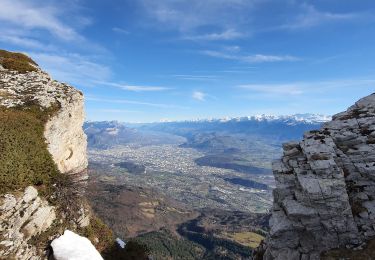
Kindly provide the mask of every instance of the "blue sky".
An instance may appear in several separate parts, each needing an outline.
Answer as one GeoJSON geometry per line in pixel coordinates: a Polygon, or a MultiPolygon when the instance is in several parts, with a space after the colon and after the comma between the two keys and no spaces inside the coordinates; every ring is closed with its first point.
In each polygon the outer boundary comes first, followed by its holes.
{"type": "Polygon", "coordinates": [[[313,1],[277,0],[111,0],[104,1],[94,0],[0,0],[0,48],[27,53],[55,78],[73,85],[85,92],[87,116],[89,120],[117,120],[131,122],[143,122],[263,114],[276,114],[313,113],[332,114],[342,111],[358,99],[375,91],[375,2],[363,0],[317,0],[313,1]]]}

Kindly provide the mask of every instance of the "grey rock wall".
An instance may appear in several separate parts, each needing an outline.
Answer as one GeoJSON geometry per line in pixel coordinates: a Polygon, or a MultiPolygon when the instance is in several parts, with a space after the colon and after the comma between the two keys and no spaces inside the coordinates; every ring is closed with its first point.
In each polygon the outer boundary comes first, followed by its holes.
{"type": "Polygon", "coordinates": [[[38,191],[33,187],[31,186],[26,188],[24,192],[20,194],[6,194],[1,198],[0,213],[0,259],[41,259],[40,254],[36,247],[32,246],[29,241],[32,237],[46,231],[52,224],[56,217],[55,208],[49,205],[47,201],[38,197],[38,191]]]}
{"type": "Polygon", "coordinates": [[[297,259],[310,260],[319,259],[322,252],[333,248],[344,247],[356,247],[375,235],[375,93],[360,100],[347,110],[334,116],[332,121],[327,123],[319,130],[305,133],[302,141],[283,144],[284,154],[282,159],[273,163],[273,169],[277,187],[274,191],[274,201],[270,223],[271,228],[270,233],[266,241],[264,259],[292,260],[297,259]]]}

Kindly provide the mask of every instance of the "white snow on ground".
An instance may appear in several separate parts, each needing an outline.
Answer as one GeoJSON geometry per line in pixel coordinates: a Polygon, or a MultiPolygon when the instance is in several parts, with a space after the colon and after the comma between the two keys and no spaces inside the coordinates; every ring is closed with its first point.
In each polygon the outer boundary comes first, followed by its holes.
{"type": "Polygon", "coordinates": [[[122,239],[118,238],[116,238],[116,241],[121,248],[124,249],[126,244],[122,239]]]}
{"type": "Polygon", "coordinates": [[[99,253],[88,239],[84,237],[78,235],[71,231],[66,230],[63,235],[56,239],[52,241],[51,245],[53,249],[54,258],[57,260],[104,260],[99,253]]]}

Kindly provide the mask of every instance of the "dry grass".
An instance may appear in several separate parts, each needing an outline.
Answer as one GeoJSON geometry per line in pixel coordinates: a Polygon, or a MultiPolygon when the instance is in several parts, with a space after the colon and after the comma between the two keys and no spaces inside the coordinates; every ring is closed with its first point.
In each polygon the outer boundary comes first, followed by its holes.
{"type": "Polygon", "coordinates": [[[20,53],[9,52],[4,50],[0,50],[0,63],[5,69],[17,71],[21,73],[25,73],[30,71],[34,71],[38,70],[34,67],[38,65],[30,58],[24,54],[20,53]]]}
{"type": "Polygon", "coordinates": [[[236,233],[225,233],[225,236],[238,243],[251,248],[255,248],[259,246],[264,237],[256,233],[252,232],[240,232],[236,233]]]}

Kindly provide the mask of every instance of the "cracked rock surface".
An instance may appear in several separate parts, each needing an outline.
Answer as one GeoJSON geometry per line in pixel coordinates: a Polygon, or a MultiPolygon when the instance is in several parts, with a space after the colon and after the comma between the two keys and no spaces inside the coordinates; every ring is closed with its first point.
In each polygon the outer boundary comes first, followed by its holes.
{"type": "Polygon", "coordinates": [[[273,170],[276,182],[276,188],[274,192],[274,201],[270,223],[271,230],[264,246],[265,252],[262,259],[271,260],[292,260],[296,259],[309,260],[320,259],[320,254],[332,248],[345,247],[351,248],[362,244],[375,236],[375,93],[358,101],[346,111],[333,116],[332,121],[324,124],[320,130],[306,132],[302,141],[283,144],[284,154],[282,159],[273,163],[273,170]]]}
{"type": "Polygon", "coordinates": [[[40,255],[35,247],[30,244],[29,241],[32,237],[46,231],[52,224],[56,217],[55,208],[49,205],[47,201],[39,197],[37,190],[33,187],[29,185],[22,194],[6,194],[1,198],[0,215],[0,253],[1,259],[40,259],[40,255]]]}

